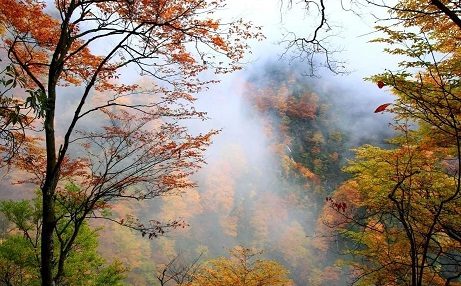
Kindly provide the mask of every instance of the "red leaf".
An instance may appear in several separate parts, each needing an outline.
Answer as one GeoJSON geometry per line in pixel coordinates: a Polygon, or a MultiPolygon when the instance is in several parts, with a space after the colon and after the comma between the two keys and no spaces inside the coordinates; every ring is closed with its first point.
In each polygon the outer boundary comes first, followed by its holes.
{"type": "Polygon", "coordinates": [[[384,87],[385,85],[383,81],[379,80],[377,83],[377,84],[380,89],[384,87]]]}
{"type": "Polygon", "coordinates": [[[391,103],[385,103],[387,104],[383,104],[379,106],[378,107],[374,112],[375,113],[381,112],[385,110],[390,104],[391,106],[391,103]]]}

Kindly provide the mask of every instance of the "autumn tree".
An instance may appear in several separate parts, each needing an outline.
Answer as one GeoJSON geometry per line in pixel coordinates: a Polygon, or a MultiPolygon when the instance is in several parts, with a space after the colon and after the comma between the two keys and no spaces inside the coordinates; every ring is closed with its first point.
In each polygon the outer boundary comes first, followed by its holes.
{"type": "Polygon", "coordinates": [[[446,285],[460,277],[459,264],[460,243],[448,235],[447,230],[440,223],[444,221],[457,221],[459,204],[456,193],[456,183],[443,166],[442,162],[447,158],[447,154],[439,149],[429,145],[427,141],[414,131],[390,141],[399,147],[388,150],[366,144],[357,150],[357,156],[345,170],[355,175],[336,195],[329,212],[335,212],[340,215],[325,217],[327,224],[333,227],[340,227],[340,233],[351,241],[343,251],[358,258],[347,263],[355,270],[357,285],[367,285],[381,282],[390,285],[446,285]]]}
{"type": "MultiPolygon", "coordinates": [[[[76,182],[81,186],[77,192],[59,197],[74,203],[68,210],[76,237],[86,217],[101,217],[100,208],[119,199],[148,199],[171,192],[176,193],[194,184],[186,178],[204,163],[202,153],[216,131],[193,135],[178,124],[179,120],[189,118],[206,119],[206,114],[193,109],[194,94],[215,80],[199,80],[199,74],[208,69],[218,73],[229,73],[239,68],[239,63],[248,47],[247,40],[261,37],[260,31],[239,18],[224,24],[213,14],[224,5],[224,1],[57,1],[53,2],[4,0],[0,4],[0,17],[6,30],[1,41],[2,51],[10,68],[21,80],[21,84],[2,95],[2,102],[13,102],[20,114],[8,112],[2,114],[3,126],[18,126],[26,115],[34,119],[23,132],[28,138],[18,151],[8,145],[10,137],[2,137],[2,153],[7,159],[16,151],[15,160],[7,162],[32,173],[32,181],[40,187],[42,200],[42,216],[40,266],[42,285],[60,284],[63,273],[55,268],[62,262],[54,254],[54,240],[59,219],[56,209],[60,192],[68,192],[62,187],[66,180],[76,182]],[[154,80],[150,89],[144,89],[123,76],[124,72],[142,74],[154,80]],[[61,110],[59,101],[65,98],[73,100],[72,110],[61,110]],[[65,111],[71,113],[69,120],[61,120],[65,111]],[[100,126],[90,121],[108,122],[100,126]],[[44,137],[43,144],[34,138],[44,137]]],[[[165,225],[155,220],[145,225],[134,219],[111,219],[138,230],[152,237],[163,233],[165,225]]],[[[171,222],[167,226],[176,227],[179,222],[171,222]]]]}
{"type": "Polygon", "coordinates": [[[395,2],[391,1],[382,1],[366,0],[361,3],[366,3],[390,12],[389,17],[381,20],[394,20],[406,27],[415,26],[419,26],[424,29],[437,30],[442,32],[448,28],[456,30],[461,27],[461,20],[459,17],[459,12],[460,4],[455,1],[449,1],[431,0],[426,2],[424,1],[399,1],[395,2]],[[430,26],[431,22],[439,24],[435,26],[430,26]]]}
{"type": "MultiPolygon", "coordinates": [[[[389,85],[397,96],[394,111],[400,118],[406,118],[417,121],[420,125],[418,132],[422,133],[423,138],[431,138],[426,145],[436,149],[438,153],[442,152],[446,155],[441,162],[444,172],[452,178],[454,184],[448,197],[440,202],[440,206],[436,208],[441,215],[445,213],[444,208],[456,201],[460,193],[460,167],[461,157],[459,126],[459,111],[460,107],[459,88],[459,60],[460,54],[459,43],[461,32],[461,25],[456,12],[459,8],[459,3],[449,2],[431,1],[429,5],[402,2],[391,10],[393,18],[400,20],[411,31],[391,29],[387,27],[377,27],[388,36],[375,41],[389,43],[394,47],[386,50],[393,54],[406,56],[409,60],[403,61],[399,64],[406,69],[400,72],[387,71],[371,78],[376,81],[382,80],[385,85],[389,85]]],[[[452,239],[460,240],[453,234],[459,232],[448,225],[442,225],[452,239]]]]}
{"type": "Polygon", "coordinates": [[[193,275],[193,281],[186,285],[199,285],[203,286],[208,285],[244,285],[248,286],[257,285],[292,285],[291,280],[287,278],[288,271],[283,268],[280,264],[275,261],[257,258],[263,252],[253,249],[247,248],[242,245],[230,250],[231,258],[222,258],[208,261],[193,275]]]}
{"type": "Polygon", "coordinates": [[[459,35],[461,31],[454,17],[447,17],[458,5],[450,2],[443,8],[436,5],[438,1],[426,3],[402,1],[390,11],[390,18],[401,21],[403,28],[382,26],[377,28],[387,36],[376,40],[391,45],[385,50],[392,54],[404,56],[404,60],[400,62],[400,72],[388,71],[370,78],[381,88],[387,86],[397,98],[392,105],[385,104],[396,116],[395,128],[401,133],[390,141],[388,150],[369,145],[356,150],[357,156],[345,170],[353,174],[353,178],[345,184],[329,202],[332,210],[339,214],[328,221],[332,226],[338,226],[341,233],[358,245],[347,252],[360,259],[350,262],[355,271],[357,284],[362,285],[381,283],[388,285],[455,285],[461,276],[460,265],[459,213],[461,156],[459,126],[460,115],[459,84],[459,35]],[[347,200],[343,190],[353,193],[347,200]]]}

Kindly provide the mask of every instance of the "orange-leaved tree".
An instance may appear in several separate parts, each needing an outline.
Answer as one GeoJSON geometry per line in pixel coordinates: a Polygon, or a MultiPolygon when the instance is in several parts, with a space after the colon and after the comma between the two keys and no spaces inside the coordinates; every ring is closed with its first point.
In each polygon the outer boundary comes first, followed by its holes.
{"type": "MultiPolygon", "coordinates": [[[[41,262],[40,266],[42,285],[58,284],[62,277],[66,255],[83,220],[89,217],[102,217],[101,211],[119,198],[148,199],[165,194],[176,193],[194,184],[187,177],[204,163],[202,154],[216,131],[192,135],[177,122],[182,119],[206,119],[206,114],[193,109],[194,94],[215,80],[200,80],[200,73],[209,69],[217,73],[235,72],[248,46],[248,39],[263,38],[258,28],[238,18],[223,24],[215,14],[223,5],[225,1],[103,0],[58,0],[51,2],[36,0],[0,0],[0,18],[5,29],[1,41],[2,52],[13,79],[19,79],[19,85],[5,77],[4,85],[14,87],[2,96],[2,101],[15,103],[1,118],[10,127],[15,124],[23,129],[22,134],[29,138],[19,148],[11,148],[11,141],[2,139],[2,152],[9,164],[33,173],[29,181],[37,184],[42,193],[41,262]],[[55,211],[57,203],[66,206],[73,225],[74,235],[63,237],[54,231],[59,220],[55,211]],[[143,74],[152,78],[152,87],[148,89],[139,87],[127,74],[143,74]],[[67,193],[62,181],[70,181],[79,186],[78,191],[67,193]],[[66,240],[59,254],[53,252],[53,239],[66,240]],[[64,100],[70,102],[67,108],[63,108],[64,100]],[[44,138],[43,144],[34,138],[44,138]]],[[[119,223],[134,228],[151,237],[163,233],[165,225],[156,221],[144,224],[133,218],[121,219],[110,218],[119,223]]],[[[180,223],[174,220],[165,226],[175,227],[180,223]]]]}

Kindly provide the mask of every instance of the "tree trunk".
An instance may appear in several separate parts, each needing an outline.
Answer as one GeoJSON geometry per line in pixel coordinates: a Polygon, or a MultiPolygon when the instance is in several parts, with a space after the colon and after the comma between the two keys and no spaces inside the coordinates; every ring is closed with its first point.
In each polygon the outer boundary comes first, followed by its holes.
{"type": "Polygon", "coordinates": [[[461,28],[461,20],[456,13],[456,12],[450,9],[446,6],[439,0],[431,0],[431,3],[434,5],[447,16],[460,28],[461,28]]]}
{"type": "Polygon", "coordinates": [[[54,199],[55,191],[59,177],[58,168],[56,158],[56,148],[54,124],[55,114],[55,100],[56,96],[55,89],[53,88],[49,91],[45,109],[45,125],[46,149],[47,161],[45,182],[43,183],[42,190],[42,208],[43,206],[42,214],[41,251],[41,268],[40,272],[42,281],[42,286],[50,286],[54,285],[53,278],[54,248],[53,233],[56,225],[55,208],[55,203],[54,199]]]}
{"type": "Polygon", "coordinates": [[[41,190],[43,191],[43,202],[42,200],[43,208],[43,221],[41,239],[41,270],[42,286],[49,286],[53,285],[53,264],[54,258],[53,247],[54,249],[53,233],[55,226],[55,222],[54,199],[53,201],[54,192],[49,188],[41,190]]]}

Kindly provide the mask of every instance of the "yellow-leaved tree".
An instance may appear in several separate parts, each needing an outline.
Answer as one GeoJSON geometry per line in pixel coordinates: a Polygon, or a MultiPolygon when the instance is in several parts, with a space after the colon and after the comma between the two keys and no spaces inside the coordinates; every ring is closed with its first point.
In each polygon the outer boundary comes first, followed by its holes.
{"type": "Polygon", "coordinates": [[[223,258],[206,261],[196,272],[192,274],[193,281],[187,284],[189,286],[226,286],[230,285],[241,286],[286,286],[293,285],[291,280],[287,277],[288,271],[281,266],[278,262],[271,260],[267,260],[259,258],[262,252],[255,249],[246,248],[242,245],[230,250],[231,258],[223,258]]]}
{"type": "Polygon", "coordinates": [[[369,79],[378,83],[379,88],[387,87],[397,98],[392,104],[384,104],[375,112],[388,111],[395,113],[394,127],[399,134],[388,142],[388,147],[384,148],[368,145],[356,149],[356,157],[345,170],[352,174],[352,178],[339,188],[334,197],[327,199],[331,207],[325,210],[324,217],[327,224],[336,228],[346,241],[346,252],[355,258],[342,262],[352,267],[355,285],[459,285],[461,274],[461,229],[459,221],[461,217],[461,136],[460,132],[461,108],[460,55],[461,27],[458,16],[459,3],[451,1],[399,1],[396,6],[389,6],[392,19],[399,21],[400,25],[376,27],[387,36],[375,41],[390,45],[385,51],[403,58],[398,71],[386,71],[369,79]]]}

